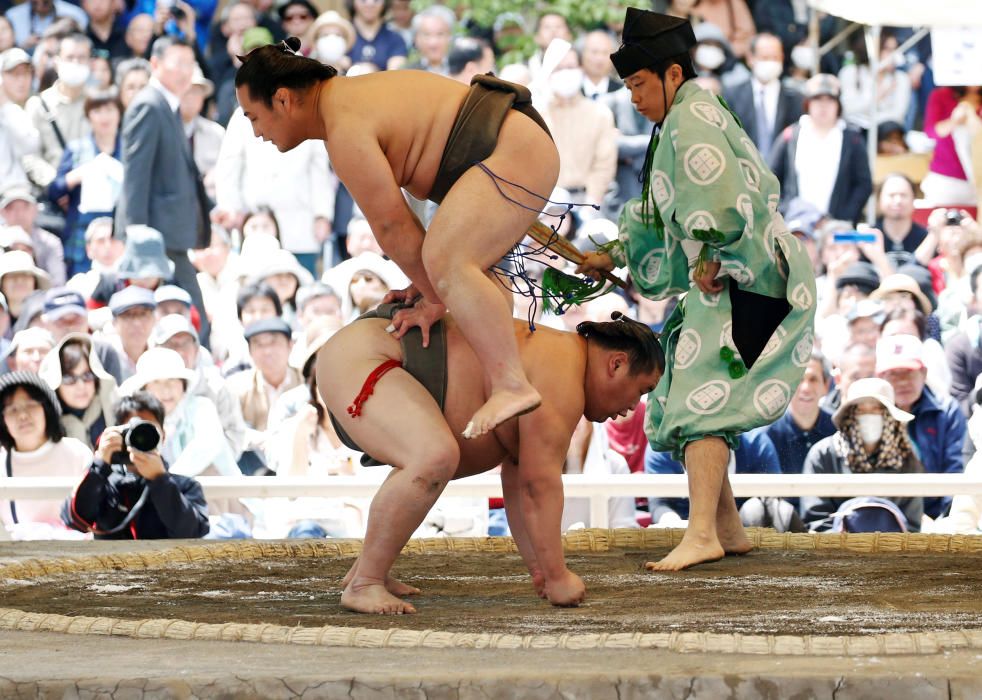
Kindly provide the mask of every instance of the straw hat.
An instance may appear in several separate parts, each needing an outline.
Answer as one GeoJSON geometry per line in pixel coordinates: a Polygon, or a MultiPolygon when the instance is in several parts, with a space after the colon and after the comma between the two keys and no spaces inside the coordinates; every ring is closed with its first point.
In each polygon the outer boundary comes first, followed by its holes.
{"type": "Polygon", "coordinates": [[[925,296],[917,282],[914,278],[905,274],[897,273],[884,278],[878,288],[869,295],[871,299],[881,299],[888,294],[896,292],[906,292],[911,294],[915,299],[921,311],[926,315],[930,315],[933,310],[930,300],[925,296]]]}
{"type": "Polygon", "coordinates": [[[291,350],[289,358],[289,365],[298,370],[302,371],[307,363],[318,351],[343,325],[339,318],[331,316],[324,316],[316,319],[308,326],[305,332],[291,350]]]}
{"type": "Polygon", "coordinates": [[[855,405],[864,399],[872,399],[878,401],[888,412],[892,417],[902,423],[907,423],[914,419],[913,415],[896,407],[894,390],[891,384],[883,379],[874,377],[856,380],[849,387],[846,398],[834,415],[833,422],[837,428],[841,428],[843,419],[849,408],[855,405]]]}

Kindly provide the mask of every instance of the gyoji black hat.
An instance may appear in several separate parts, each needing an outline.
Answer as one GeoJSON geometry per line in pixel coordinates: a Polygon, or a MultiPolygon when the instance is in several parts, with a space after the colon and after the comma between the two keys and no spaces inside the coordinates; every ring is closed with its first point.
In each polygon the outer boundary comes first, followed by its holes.
{"type": "Polygon", "coordinates": [[[691,24],[685,19],[630,7],[626,11],[621,47],[610,57],[619,75],[623,79],[642,69],[647,68],[667,58],[685,53],[697,43],[691,24]]]}

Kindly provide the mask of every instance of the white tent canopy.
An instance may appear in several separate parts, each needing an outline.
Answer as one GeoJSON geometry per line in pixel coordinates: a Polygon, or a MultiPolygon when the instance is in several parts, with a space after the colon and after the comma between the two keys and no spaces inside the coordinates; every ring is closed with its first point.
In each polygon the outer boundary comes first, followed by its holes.
{"type": "Polygon", "coordinates": [[[813,8],[860,24],[902,27],[982,27],[982,0],[872,0],[808,0],[813,8]]]}

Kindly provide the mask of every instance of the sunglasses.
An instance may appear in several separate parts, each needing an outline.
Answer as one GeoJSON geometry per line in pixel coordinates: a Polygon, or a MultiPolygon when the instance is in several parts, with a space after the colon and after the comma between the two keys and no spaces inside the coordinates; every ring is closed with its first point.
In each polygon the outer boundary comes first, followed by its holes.
{"type": "Polygon", "coordinates": [[[312,16],[308,13],[300,13],[296,14],[288,14],[284,15],[284,21],[310,20],[313,20],[312,16]]]}
{"type": "Polygon", "coordinates": [[[78,382],[95,382],[96,376],[92,371],[88,371],[79,375],[67,374],[63,374],[62,379],[62,384],[69,385],[73,385],[78,382]]]}

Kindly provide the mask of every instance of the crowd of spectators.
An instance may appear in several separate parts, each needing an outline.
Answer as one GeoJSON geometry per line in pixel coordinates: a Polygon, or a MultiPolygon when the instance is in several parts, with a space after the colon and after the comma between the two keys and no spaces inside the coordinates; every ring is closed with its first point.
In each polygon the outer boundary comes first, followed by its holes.
{"type": "MultiPolygon", "coordinates": [[[[405,0],[0,0],[0,454],[8,476],[76,476],[78,487],[60,502],[0,500],[0,532],[17,538],[358,536],[364,531],[368,502],[333,498],[211,500],[194,479],[201,475],[354,475],[384,480],[386,467],[361,467],[358,454],[341,444],[319,397],[312,361],[331,334],[409,282],[386,256],[318,143],[311,140],[284,154],[256,137],[235,99],[234,78],[242,54],[290,35],[301,37],[301,52],[353,77],[383,70],[426,70],[466,83],[488,70],[529,87],[561,153],[560,181],[542,218],[582,249],[615,237],[622,204],[640,194],[639,176],[653,126],[636,112],[608,57],[618,44],[618,25],[575,27],[561,13],[501,14],[490,27],[477,24],[464,3],[416,10],[405,0]],[[516,36],[531,36],[536,50],[525,61],[506,51],[516,36]],[[138,449],[148,433],[156,448],[138,449]]],[[[700,85],[724,98],[782,184],[780,208],[790,229],[812,257],[820,295],[814,349],[784,417],[743,437],[730,462],[735,473],[946,473],[981,470],[982,396],[982,233],[975,215],[982,162],[982,88],[935,87],[929,38],[900,50],[911,30],[884,28],[873,72],[861,30],[821,54],[808,34],[812,10],[800,0],[653,0],[651,8],[691,19],[698,42],[692,53],[700,85]],[[879,176],[866,154],[869,137],[883,159],[919,152],[927,164],[922,179],[897,172],[879,176]],[[863,226],[871,196],[877,213],[874,226],[863,226]]],[[[749,499],[739,505],[746,522],[788,529],[979,530],[982,498],[960,497],[896,499],[749,499]]],[[[644,404],[602,425],[582,421],[569,448],[566,473],[682,473],[682,465],[650,448],[643,434],[644,404]]],[[[678,300],[648,301],[629,288],[553,315],[534,299],[515,293],[515,317],[565,329],[621,311],[660,330],[678,300]]],[[[443,500],[420,529],[421,534],[507,533],[500,503],[443,500]]],[[[685,500],[614,498],[610,504],[610,526],[680,526],[688,516],[685,500]]],[[[562,526],[584,524],[589,509],[571,498],[562,526]]],[[[836,17],[818,16],[822,42],[845,27],[836,17]]],[[[525,274],[535,281],[542,267],[530,261],[525,274]]],[[[412,201],[424,221],[433,207],[412,201]]]]}

